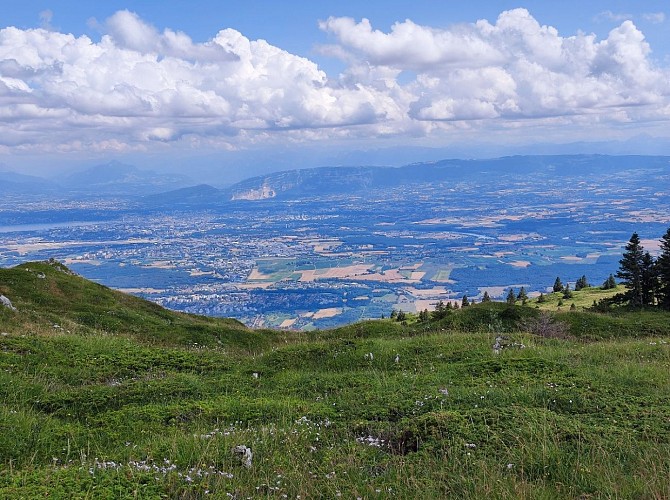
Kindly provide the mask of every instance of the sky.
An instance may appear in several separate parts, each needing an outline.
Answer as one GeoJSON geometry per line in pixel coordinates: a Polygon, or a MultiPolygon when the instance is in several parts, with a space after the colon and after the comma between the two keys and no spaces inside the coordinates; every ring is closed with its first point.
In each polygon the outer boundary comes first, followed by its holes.
{"type": "Polygon", "coordinates": [[[479,157],[542,152],[670,153],[670,3],[666,1],[490,1],[414,0],[322,1],[136,1],[24,0],[0,11],[0,164],[6,169],[34,174],[113,160],[174,172],[183,171],[225,181],[276,169],[343,164],[396,164],[450,157],[479,157]]]}

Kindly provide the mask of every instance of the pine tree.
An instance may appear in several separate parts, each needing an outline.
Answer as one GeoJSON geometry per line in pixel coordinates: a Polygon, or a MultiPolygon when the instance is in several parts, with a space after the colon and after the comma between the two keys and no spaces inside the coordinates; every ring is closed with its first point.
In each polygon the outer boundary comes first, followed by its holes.
{"type": "Polygon", "coordinates": [[[526,305],[528,298],[528,296],[525,290],[525,287],[521,287],[521,288],[517,296],[517,300],[521,301],[523,305],[526,305]]]}
{"type": "Polygon", "coordinates": [[[563,292],[563,298],[566,299],[572,298],[572,290],[571,292],[569,283],[567,284],[566,284],[564,289],[563,292]]]}
{"type": "Polygon", "coordinates": [[[443,301],[441,299],[436,305],[435,309],[432,313],[433,318],[437,320],[439,320],[445,317],[446,317],[446,307],[443,301]]]}
{"type": "Polygon", "coordinates": [[[560,277],[557,277],[553,286],[553,292],[558,293],[556,292],[561,292],[563,289],[563,285],[560,279],[560,277]]]}
{"type": "Polygon", "coordinates": [[[509,305],[515,305],[516,301],[516,295],[513,288],[510,288],[510,289],[506,298],[506,303],[509,305]]]}
{"type": "Polygon", "coordinates": [[[662,235],[660,249],[661,251],[656,261],[656,269],[659,280],[659,287],[658,291],[659,299],[659,304],[663,309],[670,310],[670,227],[663,237],[662,235]]]}
{"type": "Polygon", "coordinates": [[[582,277],[578,279],[575,285],[575,291],[578,291],[589,286],[587,279],[585,275],[582,275],[582,277]]]}
{"type": "Polygon", "coordinates": [[[657,271],[654,260],[649,252],[645,252],[643,256],[641,272],[642,298],[643,305],[654,305],[656,295],[658,286],[657,279],[657,271]]]}
{"type": "Polygon", "coordinates": [[[540,293],[537,300],[538,303],[542,303],[546,302],[546,298],[543,293],[540,293]]]}
{"type": "Polygon", "coordinates": [[[619,262],[620,266],[619,270],[616,275],[626,287],[625,298],[631,306],[640,307],[643,305],[642,275],[644,252],[637,233],[633,233],[626,247],[622,258],[619,262]]]}
{"type": "Polygon", "coordinates": [[[607,290],[616,288],[617,285],[614,277],[611,273],[601,287],[603,290],[607,290]]]}
{"type": "Polygon", "coordinates": [[[470,303],[468,300],[468,299],[467,295],[464,295],[462,299],[461,307],[467,307],[471,304],[470,303]]]}
{"type": "Polygon", "coordinates": [[[491,302],[491,299],[489,293],[488,295],[488,291],[485,291],[483,295],[482,302],[483,303],[491,302]]]}

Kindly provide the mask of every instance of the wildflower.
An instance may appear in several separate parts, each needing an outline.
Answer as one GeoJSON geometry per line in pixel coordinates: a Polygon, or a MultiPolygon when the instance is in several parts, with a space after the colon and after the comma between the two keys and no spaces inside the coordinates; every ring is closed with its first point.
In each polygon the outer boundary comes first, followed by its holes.
{"type": "Polygon", "coordinates": [[[441,388],[443,389],[439,389],[439,391],[442,395],[447,396],[449,395],[449,392],[447,388],[441,388]]]}
{"type": "Polygon", "coordinates": [[[394,360],[396,364],[400,362],[399,361],[400,359],[398,354],[396,354],[395,359],[396,360],[394,360]]]}
{"type": "Polygon", "coordinates": [[[514,464],[512,463],[508,463],[506,467],[507,467],[508,470],[511,470],[514,466],[514,464]]]}

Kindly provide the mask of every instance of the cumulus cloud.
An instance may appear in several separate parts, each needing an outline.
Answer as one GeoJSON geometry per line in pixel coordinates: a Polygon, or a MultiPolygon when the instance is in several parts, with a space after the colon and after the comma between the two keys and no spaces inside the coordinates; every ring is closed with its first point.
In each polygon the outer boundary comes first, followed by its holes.
{"type": "Polygon", "coordinates": [[[631,21],[627,20],[611,31],[606,39],[599,41],[591,34],[579,34],[563,38],[554,27],[542,25],[524,8],[501,13],[494,25],[485,20],[444,30],[416,25],[410,21],[395,24],[387,34],[373,29],[367,19],[357,22],[348,18],[331,18],[321,23],[321,28],[336,37],[340,51],[346,50],[349,58],[356,58],[363,63],[386,67],[399,73],[408,69],[419,73],[410,87],[415,99],[409,104],[409,116],[418,120],[462,120],[538,118],[563,115],[599,114],[601,118],[610,110],[632,106],[641,106],[666,102],[669,89],[667,70],[655,68],[649,60],[650,48],[643,35],[631,21]]]}
{"type": "Polygon", "coordinates": [[[41,29],[23,30],[11,27],[0,30],[0,104],[3,110],[0,127],[5,128],[10,121],[36,125],[3,137],[22,137],[27,144],[48,139],[37,129],[70,129],[78,141],[87,136],[96,141],[105,135],[119,141],[172,141],[189,134],[234,136],[241,130],[260,130],[339,127],[373,122],[386,116],[385,106],[395,106],[392,100],[363,88],[343,89],[330,86],[325,73],[309,60],[289,53],[262,40],[252,41],[233,29],[224,29],[206,43],[195,43],[184,33],[167,30],[161,33],[130,11],[119,11],[106,21],[106,32],[97,44],[84,35],[80,37],[41,29]]]}
{"type": "Polygon", "coordinates": [[[99,26],[103,31],[100,41],[42,28],[24,30],[12,27],[0,29],[0,146],[18,148],[118,150],[154,147],[177,142],[215,145],[227,148],[280,136],[289,140],[406,135],[418,136],[468,128],[484,129],[494,122],[527,123],[560,117],[582,126],[610,121],[670,119],[668,69],[654,66],[644,34],[629,20],[624,21],[601,40],[589,33],[563,37],[555,28],[540,24],[527,10],[504,11],[494,23],[484,20],[443,29],[419,25],[409,20],[396,23],[387,33],[374,28],[367,19],[329,18],[319,25],[335,42],[321,50],[344,61],[346,68],[340,75],[328,75],[314,62],[260,40],[251,40],[232,28],[223,29],[206,42],[196,43],[185,33],[167,29],[160,31],[130,11],[119,11],[99,26]]]}

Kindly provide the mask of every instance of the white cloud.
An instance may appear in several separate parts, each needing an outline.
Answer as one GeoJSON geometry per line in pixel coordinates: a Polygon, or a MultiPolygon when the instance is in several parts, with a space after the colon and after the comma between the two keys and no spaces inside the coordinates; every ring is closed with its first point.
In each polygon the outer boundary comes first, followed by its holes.
{"type": "Polygon", "coordinates": [[[205,43],[195,43],[187,34],[167,29],[161,32],[130,11],[119,11],[99,26],[106,30],[99,41],[44,29],[23,30],[11,27],[0,29],[0,147],[68,151],[82,149],[101,151],[158,148],[174,143],[230,148],[274,140],[291,141],[397,136],[435,136],[461,131],[526,127],[534,121],[587,128],[591,123],[603,128],[610,122],[670,120],[670,80],[667,68],[658,68],[649,61],[650,47],[637,27],[627,19],[600,41],[591,33],[562,37],[554,27],[542,25],[523,8],[501,13],[495,23],[484,20],[443,29],[419,25],[409,20],[396,23],[388,33],[374,29],[369,21],[333,17],[319,24],[335,41],[321,50],[344,61],[346,68],[341,75],[328,75],[312,61],[260,40],[250,40],[235,29],[223,29],[205,43]]]}
{"type": "Polygon", "coordinates": [[[606,10],[601,12],[596,15],[594,20],[597,22],[608,21],[618,22],[622,22],[627,20],[631,20],[633,18],[632,14],[626,13],[616,13],[610,10],[606,10]]]}
{"type": "Polygon", "coordinates": [[[653,13],[646,13],[642,15],[643,19],[654,24],[661,24],[665,22],[666,18],[666,14],[663,12],[657,12],[653,13]]]}
{"type": "Polygon", "coordinates": [[[373,30],[367,19],[357,23],[347,18],[332,18],[320,25],[339,40],[339,51],[348,50],[348,56],[398,72],[409,70],[417,71],[419,75],[411,86],[415,98],[409,106],[410,117],[420,120],[479,120],[488,118],[523,119],[563,115],[598,115],[600,120],[617,108],[666,102],[669,89],[668,72],[653,67],[648,59],[650,49],[642,34],[630,20],[611,31],[607,39],[598,41],[594,35],[579,34],[563,38],[554,27],[540,25],[524,8],[501,13],[495,24],[482,20],[476,23],[443,30],[418,26],[410,21],[395,24],[388,34],[373,30]]]}

